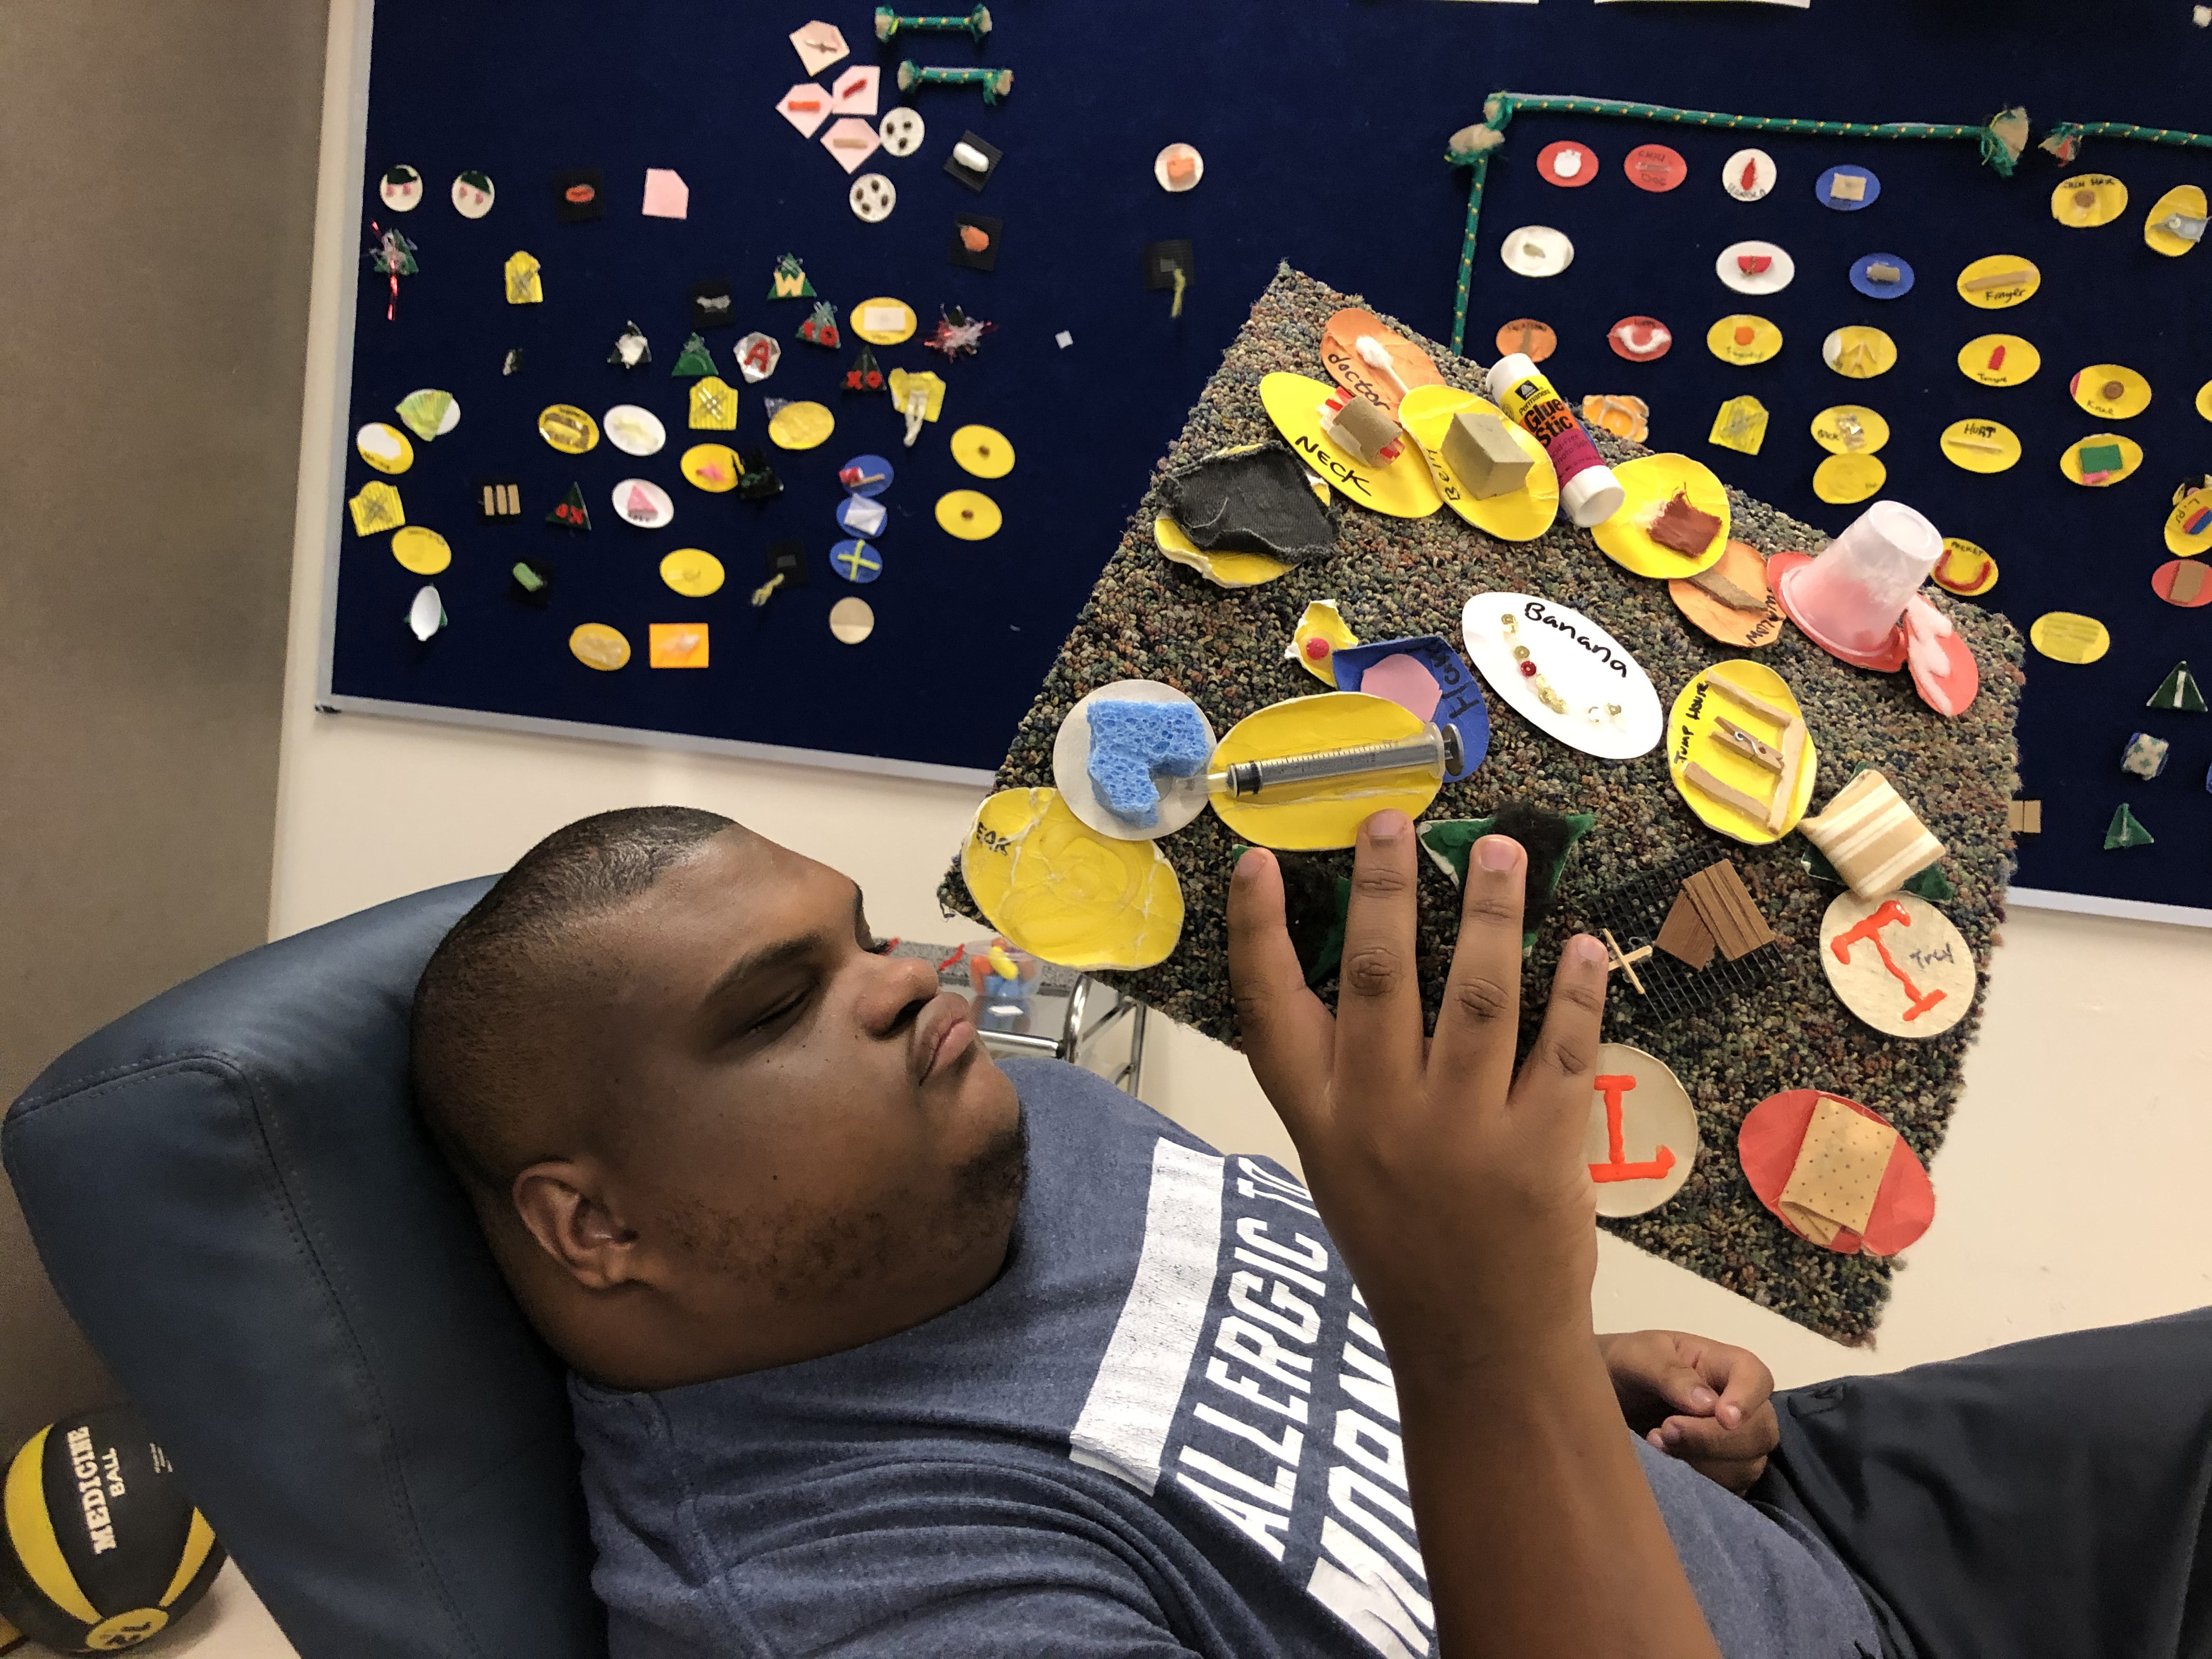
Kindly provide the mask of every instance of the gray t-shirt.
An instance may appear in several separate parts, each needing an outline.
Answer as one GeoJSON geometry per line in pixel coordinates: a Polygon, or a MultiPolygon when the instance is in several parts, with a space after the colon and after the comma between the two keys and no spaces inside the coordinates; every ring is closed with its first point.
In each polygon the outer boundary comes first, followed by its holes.
{"type": "MultiPolygon", "coordinates": [[[[1220,1154],[1091,1074],[1054,1061],[1009,1062],[1029,1128],[1029,1179],[1005,1271],[970,1302],[897,1335],[810,1362],[653,1394],[617,1394],[572,1378],[571,1392],[615,1659],[835,1654],[845,1659],[1160,1659],[1197,1653],[1211,1659],[1402,1659],[1434,1651],[1433,1614],[1408,1503],[1393,1380],[1374,1328],[1303,1186],[1268,1160],[1220,1154]]],[[[1823,1545],[1637,1442],[1647,1475],[1705,1615],[1728,1659],[1846,1659],[1878,1650],[1871,1618],[1843,1567],[1823,1545]]]]}

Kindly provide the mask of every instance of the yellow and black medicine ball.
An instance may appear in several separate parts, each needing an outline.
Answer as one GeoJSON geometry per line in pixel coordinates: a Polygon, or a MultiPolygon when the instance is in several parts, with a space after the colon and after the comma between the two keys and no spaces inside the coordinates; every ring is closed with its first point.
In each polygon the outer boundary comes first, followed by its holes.
{"type": "Polygon", "coordinates": [[[136,1411],[124,1406],[60,1419],[33,1435],[9,1462],[4,1478],[4,1527],[0,1532],[0,1619],[60,1653],[99,1655],[133,1647],[165,1629],[198,1601],[222,1565],[224,1552],[185,1492],[173,1466],[136,1411]]]}

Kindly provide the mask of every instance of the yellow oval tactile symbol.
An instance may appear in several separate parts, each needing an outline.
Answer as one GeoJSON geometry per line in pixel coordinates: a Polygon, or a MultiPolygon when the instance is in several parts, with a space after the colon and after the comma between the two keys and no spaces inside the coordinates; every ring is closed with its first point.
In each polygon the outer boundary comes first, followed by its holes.
{"type": "Polygon", "coordinates": [[[2040,270],[2031,259],[2012,254],[1996,254],[1976,259],[1963,269],[1957,280],[1958,293],[1970,304],[1982,309],[2002,309],[2019,305],[2033,296],[2040,285],[2040,270]]]}
{"type": "Polygon", "coordinates": [[[999,478],[1010,473],[1015,464],[1015,449],[1003,434],[986,425],[970,424],[957,428],[951,436],[951,451],[957,464],[971,475],[988,479],[999,478]]]}
{"type": "Polygon", "coordinates": [[[2030,628],[2030,641],[2039,653],[2055,660],[2079,665],[2094,662],[2105,655],[2110,646],[2110,635],[2105,624],[2096,619],[2079,613],[2052,611],[2038,617],[2030,628]]]}
{"type": "Polygon", "coordinates": [[[935,515],[939,526],[956,538],[970,541],[988,538],[1000,529],[1003,517],[996,503],[979,491],[963,489],[948,492],[936,502],[935,515]]]}
{"type": "Polygon", "coordinates": [[[1956,361],[1961,373],[1978,384],[1994,387],[2008,387],[2024,383],[2039,371],[2040,353],[2033,344],[2020,336],[2007,334],[1989,334],[1975,337],[1960,349],[1956,361]]]}
{"type": "Polygon", "coordinates": [[[2077,372],[2069,383],[2069,392],[2078,406],[2101,419],[2127,419],[2142,413],[2152,399],[2152,389],[2145,375],[2120,365],[2106,363],[2089,366],[2077,372]]]}
{"type": "Polygon", "coordinates": [[[586,623],[572,630],[568,641],[571,653],[586,665],[605,672],[621,669],[629,659],[632,649],[626,637],[618,630],[605,623],[586,623]]]}
{"type": "Polygon", "coordinates": [[[599,428],[593,418],[586,411],[572,405],[556,404],[543,409],[538,418],[538,428],[547,443],[564,453],[582,454],[596,447],[599,440],[599,428]]]}
{"type": "Polygon", "coordinates": [[[2018,464],[2022,451],[2019,437],[2009,428],[1992,421],[1970,418],[1951,423],[1939,437],[1939,447],[1947,459],[1963,469],[1981,473],[2002,472],[2018,464]]]}
{"type": "Polygon", "coordinates": [[[659,573],[666,586],[686,597],[704,598],[719,591],[725,584],[726,572],[720,561],[704,550],[688,548],[672,551],[660,561],[659,573]]]}

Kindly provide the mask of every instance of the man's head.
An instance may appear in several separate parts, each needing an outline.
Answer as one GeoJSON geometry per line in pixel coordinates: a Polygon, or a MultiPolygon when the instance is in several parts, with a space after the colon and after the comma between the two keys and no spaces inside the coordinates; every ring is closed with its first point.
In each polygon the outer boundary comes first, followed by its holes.
{"type": "Polygon", "coordinates": [[[1012,1085],[985,1055],[962,998],[940,994],[930,964],[882,954],[850,880],[712,813],[666,806],[603,813],[559,830],[526,854],[441,943],[417,987],[413,1012],[413,1079],[424,1117],[470,1194],[503,1272],[543,1335],[584,1374],[621,1387],[672,1386],[832,1352],[903,1328],[973,1296],[1002,1265],[1024,1170],[1021,1120],[1012,1085]]]}

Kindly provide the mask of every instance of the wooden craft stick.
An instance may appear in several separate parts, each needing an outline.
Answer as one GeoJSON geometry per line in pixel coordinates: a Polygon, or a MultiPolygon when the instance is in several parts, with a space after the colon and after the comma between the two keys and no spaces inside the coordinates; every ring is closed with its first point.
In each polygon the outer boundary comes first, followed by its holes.
{"type": "Polygon", "coordinates": [[[1742,754],[1748,759],[1768,770],[1780,773],[1784,769],[1782,751],[1765,743],[1725,716],[1717,716],[1716,724],[1723,741],[1742,754]]]}
{"type": "Polygon", "coordinates": [[[1737,811],[1755,823],[1765,823],[1769,815],[1769,804],[1737,789],[1717,778],[1699,763],[1693,761],[1685,765],[1683,775],[1686,781],[1714,799],[1737,811]]]}
{"type": "Polygon", "coordinates": [[[1960,436],[1952,436],[1942,440],[1946,447],[1990,453],[2005,453],[2004,446],[1994,442],[1960,436]]]}
{"type": "Polygon", "coordinates": [[[1772,940],[1774,937],[1732,861],[1723,860],[1685,879],[1683,889],[1723,955],[1732,962],[1772,940]]]}
{"type": "Polygon", "coordinates": [[[1990,274],[1966,281],[1960,285],[1967,292],[1982,292],[2015,285],[2033,280],[2034,273],[2028,270],[2021,269],[1990,274]]]}
{"type": "Polygon", "coordinates": [[[1803,721],[1793,720],[1786,725],[1781,735],[1779,774],[1775,791],[1766,810],[1765,824],[1770,832],[1779,833],[1794,801],[1802,766],[1808,732],[1803,721]]]}
{"type": "Polygon", "coordinates": [[[1786,726],[1795,717],[1788,711],[1753,694],[1716,674],[1707,674],[1703,684],[1746,710],[1779,726],[1786,726]]]}
{"type": "Polygon", "coordinates": [[[1601,929],[1614,959],[1610,965],[1620,967],[1638,994],[1648,994],[1632,964],[1652,955],[1652,946],[1644,946],[1632,953],[1624,953],[1609,929],[1601,929]]]}

